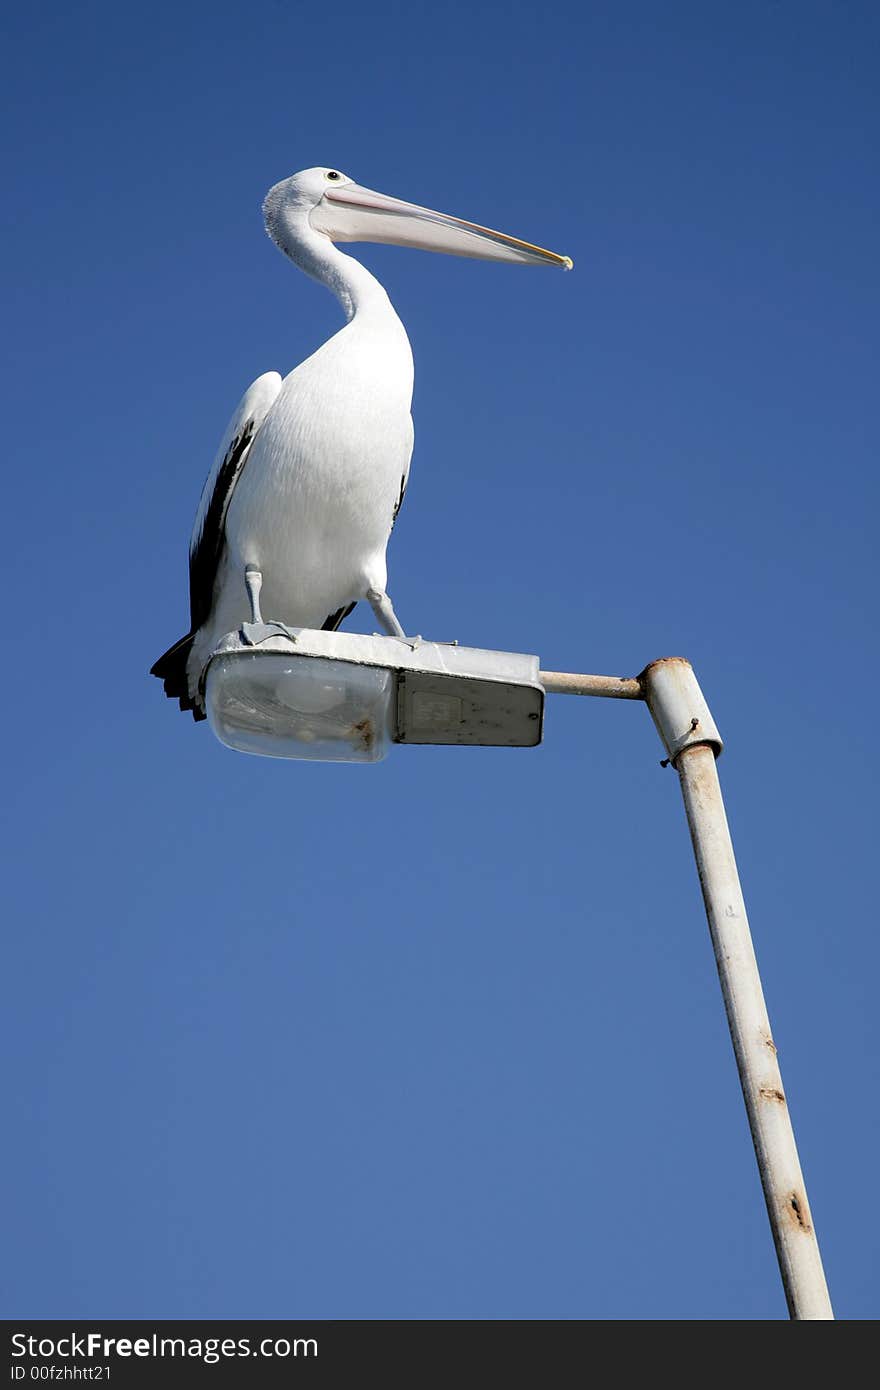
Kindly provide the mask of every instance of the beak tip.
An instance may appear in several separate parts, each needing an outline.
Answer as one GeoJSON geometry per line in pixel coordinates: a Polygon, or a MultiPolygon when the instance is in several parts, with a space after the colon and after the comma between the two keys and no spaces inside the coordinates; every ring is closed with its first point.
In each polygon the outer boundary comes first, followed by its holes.
{"type": "Polygon", "coordinates": [[[573,268],[573,261],[569,256],[564,256],[562,259],[563,270],[567,271],[571,271],[573,268]]]}

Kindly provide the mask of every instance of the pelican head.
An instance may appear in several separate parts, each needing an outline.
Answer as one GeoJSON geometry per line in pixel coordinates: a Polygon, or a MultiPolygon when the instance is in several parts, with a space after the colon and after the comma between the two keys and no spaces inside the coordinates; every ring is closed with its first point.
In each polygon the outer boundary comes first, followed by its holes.
{"type": "Polygon", "coordinates": [[[263,211],[270,236],[285,250],[285,228],[305,230],[305,226],[335,242],[362,242],[385,243],[463,257],[531,265],[557,266],[567,270],[573,268],[571,259],[493,229],[364,188],[337,169],[320,167],[300,172],[272,187],[266,198],[263,211]]]}

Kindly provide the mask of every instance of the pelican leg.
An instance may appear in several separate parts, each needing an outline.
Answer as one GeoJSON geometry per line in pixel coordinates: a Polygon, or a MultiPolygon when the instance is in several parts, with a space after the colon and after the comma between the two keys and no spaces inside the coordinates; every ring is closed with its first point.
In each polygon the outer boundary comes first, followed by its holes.
{"type": "Polygon", "coordinates": [[[421,642],[421,637],[411,638],[407,637],[395,613],[391,600],[387,593],[381,590],[372,588],[367,590],[365,596],[370,604],[376,618],[382,628],[388,635],[410,643],[415,647],[421,642]]]}
{"type": "Polygon", "coordinates": [[[265,622],[262,615],[260,603],[260,596],[263,580],[262,573],[258,567],[249,563],[245,568],[245,583],[251,614],[251,621],[243,623],[239,633],[244,644],[255,646],[270,637],[285,636],[295,643],[297,636],[293,629],[282,623],[273,621],[265,622]]]}
{"type": "Polygon", "coordinates": [[[256,624],[263,624],[263,619],[260,608],[259,597],[262,586],[262,572],[255,566],[249,563],[245,568],[245,581],[251,613],[251,623],[256,624]]]}

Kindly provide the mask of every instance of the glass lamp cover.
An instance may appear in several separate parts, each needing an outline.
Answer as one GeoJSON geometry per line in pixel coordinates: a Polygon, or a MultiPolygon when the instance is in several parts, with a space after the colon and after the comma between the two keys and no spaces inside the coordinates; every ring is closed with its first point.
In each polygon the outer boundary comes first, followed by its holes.
{"type": "Polygon", "coordinates": [[[212,730],[221,742],[237,750],[265,756],[326,761],[375,762],[386,756],[390,742],[396,678],[394,671],[334,659],[262,652],[235,651],[215,655],[209,666],[206,687],[206,708],[212,730]]]}

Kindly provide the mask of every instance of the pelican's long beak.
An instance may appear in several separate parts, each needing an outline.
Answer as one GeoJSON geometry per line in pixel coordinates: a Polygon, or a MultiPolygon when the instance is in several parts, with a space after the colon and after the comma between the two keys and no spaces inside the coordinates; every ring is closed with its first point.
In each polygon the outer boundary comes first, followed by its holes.
{"type": "Polygon", "coordinates": [[[335,242],[361,242],[386,243],[464,257],[523,264],[557,266],[570,271],[573,264],[571,259],[503,233],[445,214],[387,196],[351,183],[328,190],[310,215],[311,225],[335,242]]]}

